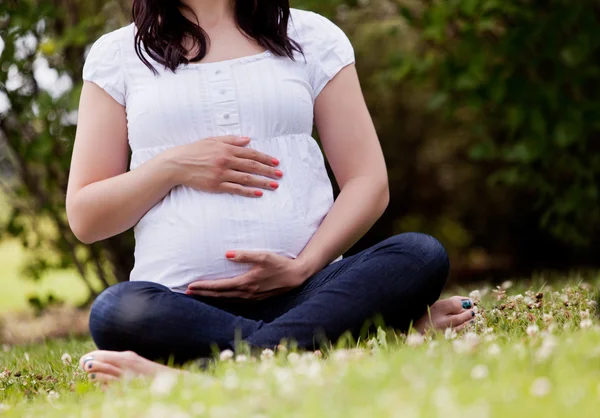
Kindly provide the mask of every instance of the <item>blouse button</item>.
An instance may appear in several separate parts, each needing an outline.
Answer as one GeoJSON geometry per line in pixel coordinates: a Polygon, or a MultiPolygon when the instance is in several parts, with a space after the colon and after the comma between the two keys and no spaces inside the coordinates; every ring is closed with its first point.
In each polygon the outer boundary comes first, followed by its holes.
{"type": "Polygon", "coordinates": [[[223,90],[220,90],[220,94],[222,95],[226,94],[226,90],[225,89],[221,89],[223,90]]]}
{"type": "Polygon", "coordinates": [[[219,69],[215,71],[215,75],[217,75],[221,74],[221,69],[220,71],[219,69]]]}
{"type": "Polygon", "coordinates": [[[230,116],[229,114],[224,114],[224,116],[223,116],[225,120],[227,120],[231,117],[230,116]]]}

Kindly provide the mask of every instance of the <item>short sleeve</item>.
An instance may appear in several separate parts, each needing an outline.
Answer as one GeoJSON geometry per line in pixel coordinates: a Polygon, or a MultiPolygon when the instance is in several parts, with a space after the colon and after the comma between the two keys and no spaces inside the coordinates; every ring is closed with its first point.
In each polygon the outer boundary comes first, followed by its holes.
{"type": "Polygon", "coordinates": [[[345,67],[355,62],[355,56],[353,47],[350,41],[344,32],[330,20],[318,14],[311,12],[301,12],[300,19],[302,22],[302,31],[301,42],[310,65],[310,80],[315,98],[318,96],[330,80],[331,80],[345,67]]]}
{"type": "Polygon", "coordinates": [[[120,39],[117,32],[113,32],[103,36],[93,44],[86,58],[83,70],[83,80],[92,82],[107,92],[116,101],[125,107],[125,80],[123,75],[120,43],[120,39]]]}

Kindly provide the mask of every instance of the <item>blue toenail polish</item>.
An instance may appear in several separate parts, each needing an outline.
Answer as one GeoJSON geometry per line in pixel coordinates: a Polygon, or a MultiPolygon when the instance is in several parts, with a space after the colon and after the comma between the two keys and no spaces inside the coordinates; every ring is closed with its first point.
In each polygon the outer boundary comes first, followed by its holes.
{"type": "Polygon", "coordinates": [[[91,362],[89,362],[88,367],[88,369],[91,369],[93,367],[93,363],[91,362]]]}
{"type": "Polygon", "coordinates": [[[462,305],[463,309],[470,309],[472,306],[472,301],[467,299],[466,299],[462,301],[462,305]]]}
{"type": "Polygon", "coordinates": [[[95,374],[91,374],[91,379],[95,379],[96,377],[96,375],[95,374]]]}
{"type": "Polygon", "coordinates": [[[471,313],[473,318],[475,316],[475,312],[473,311],[471,313]]]}

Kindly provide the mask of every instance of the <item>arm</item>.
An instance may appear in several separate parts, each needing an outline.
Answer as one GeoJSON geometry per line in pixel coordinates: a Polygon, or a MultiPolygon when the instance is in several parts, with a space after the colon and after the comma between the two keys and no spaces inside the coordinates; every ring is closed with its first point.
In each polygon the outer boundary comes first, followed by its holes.
{"type": "Polygon", "coordinates": [[[374,126],[366,105],[354,64],[342,69],[328,84],[317,98],[315,106],[316,123],[324,149],[341,190],[339,196],[314,236],[297,259],[302,266],[304,280],[316,273],[348,249],[370,229],[383,213],[389,203],[389,194],[387,172],[383,155],[374,126]]]}
{"type": "Polygon", "coordinates": [[[94,83],[86,82],[83,87],[80,104],[78,125],[70,173],[66,204],[69,223],[75,235],[84,243],[90,243],[114,236],[132,227],[176,185],[185,185],[200,190],[217,193],[230,193],[253,198],[261,198],[255,194],[257,188],[272,190],[272,179],[277,179],[276,160],[272,157],[243,147],[249,143],[250,139],[231,136],[207,139],[176,147],[162,153],[131,171],[127,173],[128,150],[126,109],[94,83]],[[262,177],[245,174],[259,174],[262,177]]]}
{"type": "Polygon", "coordinates": [[[82,242],[90,243],[114,236],[134,226],[145,213],[166,195],[176,184],[165,160],[155,159],[143,164],[136,170],[127,173],[128,154],[127,127],[125,108],[118,103],[99,87],[92,83],[85,82],[82,91],[79,109],[79,118],[69,178],[66,203],[69,222],[74,233],[82,242]]]}

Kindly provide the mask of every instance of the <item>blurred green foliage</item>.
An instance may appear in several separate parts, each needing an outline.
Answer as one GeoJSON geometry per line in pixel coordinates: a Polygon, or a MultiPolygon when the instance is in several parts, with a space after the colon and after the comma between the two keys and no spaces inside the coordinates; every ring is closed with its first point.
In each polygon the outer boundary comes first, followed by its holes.
{"type": "MultiPolygon", "coordinates": [[[[296,0],[291,5],[328,15],[346,31],[355,46],[359,74],[369,108],[375,121],[388,164],[392,197],[390,208],[374,228],[355,248],[354,252],[395,233],[414,229],[435,235],[448,247],[456,272],[509,268],[533,260],[550,263],[573,256],[560,241],[579,245],[579,249],[593,255],[600,222],[598,175],[600,168],[600,14],[598,1],[436,0],[296,0]]],[[[29,252],[25,276],[38,279],[44,270],[75,266],[93,296],[98,291],[91,277],[99,277],[103,286],[127,279],[132,265],[133,238],[130,233],[90,246],[79,244],[68,228],[64,207],[66,183],[72,148],[83,61],[88,46],[103,33],[129,23],[128,1],[70,0],[4,0],[0,5],[0,36],[4,42],[0,65],[0,94],[7,97],[11,108],[0,115],[0,184],[9,198],[10,212],[0,217],[0,237],[18,237],[29,252]],[[55,72],[57,85],[65,76],[73,85],[59,94],[40,84],[35,72],[46,65],[55,72]]]]}
{"type": "Polygon", "coordinates": [[[544,210],[540,223],[558,238],[577,244],[587,244],[600,230],[600,2],[593,0],[570,1],[566,0],[529,1],[513,0],[445,0],[408,4],[399,11],[420,35],[418,53],[406,57],[397,71],[409,78],[416,76],[434,91],[428,107],[466,125],[477,142],[470,150],[470,156],[483,164],[497,164],[498,168],[491,181],[528,189],[532,194],[532,202],[544,210]]]}

